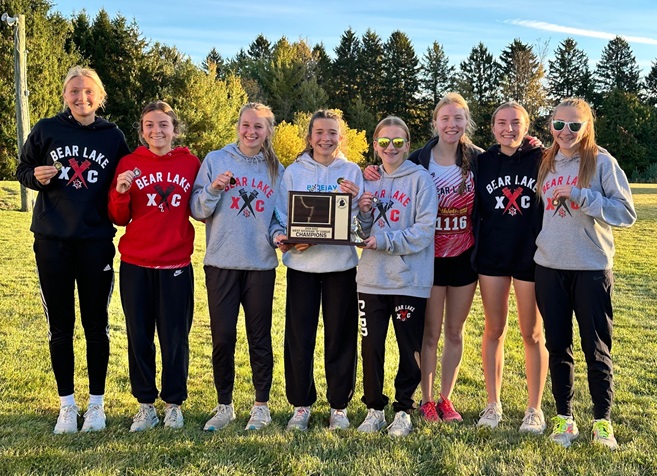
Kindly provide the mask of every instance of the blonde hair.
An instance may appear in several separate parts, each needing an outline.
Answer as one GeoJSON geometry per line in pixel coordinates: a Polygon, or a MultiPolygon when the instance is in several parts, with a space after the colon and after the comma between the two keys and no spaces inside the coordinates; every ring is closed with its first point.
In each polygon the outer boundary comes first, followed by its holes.
{"type": "Polygon", "coordinates": [[[494,131],[495,120],[497,115],[501,110],[510,108],[515,109],[519,111],[525,123],[526,127],[525,134],[527,133],[530,125],[529,115],[525,108],[516,101],[509,101],[500,105],[494,112],[491,119],[491,127],[494,131]]]}
{"type": "Polygon", "coordinates": [[[465,193],[467,177],[471,168],[471,160],[469,150],[472,145],[469,135],[473,133],[476,126],[471,116],[468,104],[460,94],[453,92],[449,92],[439,100],[434,109],[432,116],[432,126],[434,130],[434,135],[437,136],[438,132],[435,128],[435,123],[440,109],[445,106],[452,104],[463,109],[465,113],[466,121],[466,126],[465,131],[459,140],[459,146],[457,152],[457,165],[460,167],[462,179],[458,191],[460,195],[465,193]]]}
{"type": "MultiPolygon", "coordinates": [[[[73,79],[77,77],[85,77],[91,79],[96,84],[100,96],[98,104],[100,108],[104,107],[107,98],[107,94],[102,82],[94,69],[77,65],[70,68],[63,82],[62,97],[65,94],[68,83],[73,79]]],[[[66,100],[64,98],[64,110],[66,110],[67,106],[66,100]]]]}
{"type": "Polygon", "coordinates": [[[139,128],[139,140],[143,145],[147,145],[147,144],[143,137],[143,120],[146,114],[155,111],[160,111],[169,116],[171,119],[173,127],[174,139],[182,133],[183,126],[175,112],[168,103],[158,100],[159,101],[154,101],[146,105],[142,111],[138,128],[139,128]]]}
{"type": "MultiPolygon", "coordinates": [[[[374,131],[373,135],[373,139],[376,140],[379,133],[382,128],[390,126],[394,126],[399,127],[405,132],[407,140],[409,144],[409,151],[410,149],[410,142],[411,138],[409,129],[405,122],[400,118],[396,116],[388,116],[379,122],[374,131]]],[[[409,153],[408,150],[404,156],[404,160],[408,157],[409,153]]],[[[377,156],[375,149],[374,149],[374,156],[376,160],[377,156]]]]}
{"type": "Polygon", "coordinates": [[[262,147],[261,151],[267,163],[270,180],[275,181],[278,175],[280,162],[273,148],[273,142],[272,137],[274,133],[275,117],[270,107],[258,102],[250,102],[241,107],[239,113],[236,128],[238,135],[237,143],[239,148],[239,129],[242,116],[246,110],[253,110],[259,113],[260,117],[264,118],[267,130],[267,134],[262,147]]]}
{"type": "MultiPolygon", "coordinates": [[[[306,153],[312,157],[313,157],[313,150],[310,142],[314,125],[315,120],[320,119],[330,119],[335,120],[338,124],[338,131],[341,135],[342,131],[342,127],[341,122],[342,117],[335,112],[327,109],[323,109],[315,112],[311,117],[308,127],[306,138],[306,145],[303,151],[298,154],[297,158],[301,156],[306,153]]],[[[340,150],[340,145],[339,143],[337,150],[340,150]]]]}
{"type": "MultiPolygon", "coordinates": [[[[555,108],[549,119],[550,125],[560,107],[570,107],[575,108],[578,112],[584,116],[583,135],[578,145],[579,165],[578,179],[577,183],[579,188],[585,188],[589,186],[597,165],[597,157],[599,148],[595,141],[594,118],[593,112],[589,104],[584,100],[580,98],[568,98],[561,101],[555,108]]],[[[559,150],[558,142],[554,141],[552,145],[544,151],[538,174],[537,183],[537,192],[540,196],[542,192],[542,185],[549,172],[555,173],[555,158],[559,150]]]]}

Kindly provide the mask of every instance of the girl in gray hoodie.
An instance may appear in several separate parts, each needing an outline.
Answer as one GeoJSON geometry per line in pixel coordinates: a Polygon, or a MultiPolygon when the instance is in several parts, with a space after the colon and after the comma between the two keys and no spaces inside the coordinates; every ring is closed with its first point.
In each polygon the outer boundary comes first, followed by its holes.
{"type": "Polygon", "coordinates": [[[578,322],[582,349],[586,357],[589,388],[593,402],[593,442],[612,449],[617,447],[610,419],[613,391],[613,376],[611,355],[613,311],[612,306],[613,278],[612,270],[614,250],[612,227],[630,227],[636,219],[632,196],[626,176],[614,157],[595,143],[592,109],[583,99],[565,99],[555,109],[551,119],[551,132],[555,142],[544,154],[539,170],[537,183],[544,210],[542,227],[536,242],[536,291],[537,303],[544,320],[553,396],[556,402],[557,415],[550,439],[567,448],[579,433],[572,413],[572,401],[574,394],[574,371],[572,313],[578,322]]]}
{"type": "Polygon", "coordinates": [[[437,195],[431,178],[425,168],[405,160],[408,155],[410,135],[407,126],[399,117],[388,117],[379,123],[374,133],[374,151],[382,160],[380,180],[366,182],[364,192],[359,202],[360,213],[358,217],[367,236],[358,268],[359,315],[361,327],[364,395],[362,399],[368,409],[368,415],[358,429],[362,432],[377,432],[386,424],[384,409],[389,399],[383,393],[385,342],[391,315],[399,349],[399,366],[395,382],[395,417],[387,432],[392,436],[406,436],[412,428],[409,412],[414,408],[413,395],[421,379],[420,360],[426,304],[433,284],[433,243],[437,210],[437,195]]]}
{"type": "MultiPolygon", "coordinates": [[[[329,429],[343,429],[348,427],[347,406],[353,395],[355,383],[357,338],[356,275],[357,255],[354,246],[298,243],[294,245],[280,243],[287,238],[283,233],[273,236],[283,253],[283,262],[287,267],[287,286],[284,355],[287,399],[295,407],[286,429],[306,431],[312,406],[317,398],[314,377],[315,344],[321,302],[324,323],[324,353],[327,388],[327,399],[331,408],[329,422],[329,429]]],[[[284,172],[277,208],[280,222],[287,223],[288,191],[329,192],[339,191],[352,194],[355,214],[362,184],[362,174],[358,165],[347,160],[339,151],[342,136],[339,116],[330,110],[320,110],[313,115],[309,124],[306,148],[284,172]]]]}

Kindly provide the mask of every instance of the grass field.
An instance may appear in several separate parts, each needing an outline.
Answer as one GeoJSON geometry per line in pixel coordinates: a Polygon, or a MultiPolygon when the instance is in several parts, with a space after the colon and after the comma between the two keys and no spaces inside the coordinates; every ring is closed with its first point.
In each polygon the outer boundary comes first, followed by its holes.
{"type": "MultiPolygon", "coordinates": [[[[592,416],[583,356],[578,347],[576,358],[576,388],[574,412],[582,434],[568,451],[551,443],[546,436],[520,435],[517,430],[526,406],[522,344],[512,308],[506,347],[506,364],[502,395],[505,419],[495,431],[476,429],[475,422],[486,401],[480,355],[483,313],[477,296],[468,321],[464,361],[453,399],[466,421],[456,425],[423,425],[413,416],[415,431],[407,438],[394,440],[384,435],[361,435],[353,429],[336,433],[327,431],[328,416],[322,358],[316,360],[316,380],[320,397],[314,407],[310,431],[302,434],[283,430],[292,410],[285,397],[282,359],[285,285],[285,267],[279,267],[274,307],[275,372],[270,406],[274,423],[260,432],[244,432],[253,396],[244,330],[239,331],[235,401],[237,420],[224,430],[210,435],[200,430],[217,401],[212,378],[209,320],[201,262],[204,248],[202,224],[198,226],[194,260],[196,272],[196,307],[191,339],[191,360],[188,401],[184,404],[185,428],[177,432],[159,428],[139,435],[127,432],[138,405],[129,390],[125,328],[117,286],[110,306],[111,352],[106,401],[109,428],[97,434],[52,435],[59,404],[49,361],[45,320],[38,295],[29,214],[19,212],[19,194],[17,182],[0,182],[0,248],[2,252],[0,279],[0,474],[128,474],[132,475],[177,474],[255,475],[260,474],[319,475],[502,475],[541,474],[642,475],[657,474],[657,286],[657,185],[635,185],[633,189],[639,220],[632,229],[616,231],[616,274],[614,355],[616,398],[612,419],[620,447],[615,453],[593,446],[589,440],[592,416]]],[[[85,411],[88,393],[84,355],[84,339],[79,324],[76,330],[76,398],[85,411]]],[[[349,408],[351,422],[359,424],[367,411],[359,400],[362,390],[360,361],[356,394],[349,408]]],[[[386,393],[393,396],[392,381],[397,362],[394,342],[389,335],[386,393]]],[[[554,406],[548,382],[543,405],[547,418],[554,416],[554,406]]],[[[321,329],[316,354],[322,356],[321,329]]]]}

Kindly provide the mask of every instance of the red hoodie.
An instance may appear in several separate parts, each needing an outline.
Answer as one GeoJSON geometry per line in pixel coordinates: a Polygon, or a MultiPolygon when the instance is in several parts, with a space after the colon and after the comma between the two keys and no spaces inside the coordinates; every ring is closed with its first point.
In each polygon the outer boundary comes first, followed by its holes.
{"type": "Polygon", "coordinates": [[[176,268],[188,265],[193,251],[194,229],[189,220],[190,214],[189,201],[196,176],[201,163],[187,148],[179,147],[162,156],[156,155],[144,146],[140,146],[132,153],[122,158],[117,167],[110,191],[108,212],[111,221],[117,225],[126,226],[126,230],[119,242],[121,260],[134,265],[152,268],[176,268]],[[128,192],[122,194],[116,191],[117,176],[128,169],[140,171],[128,192]]]}

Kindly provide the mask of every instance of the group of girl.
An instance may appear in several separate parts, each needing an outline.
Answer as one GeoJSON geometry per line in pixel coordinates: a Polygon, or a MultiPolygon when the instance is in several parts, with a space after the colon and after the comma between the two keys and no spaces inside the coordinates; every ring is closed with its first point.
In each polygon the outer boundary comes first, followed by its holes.
{"type": "Polygon", "coordinates": [[[195,231],[188,217],[205,221],[206,245],[204,264],[213,345],[212,360],[218,403],[204,430],[217,431],[236,419],[233,398],[237,317],[243,306],[255,397],[246,430],[258,430],[272,422],[268,404],[273,372],[272,307],[278,248],[287,267],[287,285],[284,360],[287,399],[294,408],[287,429],[306,430],[317,395],[314,379],[315,342],[321,305],[324,324],[324,355],[331,430],[349,427],[347,408],[355,390],[358,326],[362,340],[363,384],[367,415],[357,430],[372,433],[386,426],[384,410],[389,400],[383,391],[386,334],[391,316],[400,354],[389,435],[404,436],[410,432],[414,390],[421,386],[420,414],[428,421],[462,421],[451,400],[461,362],[465,322],[479,281],[485,317],[482,354],[488,401],[477,424],[493,428],[503,419],[500,396],[510,290],[513,285],[525,354],[529,406],[519,430],[540,433],[547,427],[540,405],[549,362],[557,413],[551,439],[567,447],[579,433],[572,412],[573,386],[572,313],[578,321],[594,408],[593,441],[616,448],[610,416],[613,391],[611,358],[613,226],[630,226],[636,218],[627,179],[614,158],[595,144],[591,106],[579,99],[563,100],[551,116],[552,146],[545,150],[528,136],[529,116],[519,103],[505,103],[493,113],[492,128],[497,144],[484,153],[467,139],[473,125],[467,104],[457,93],[446,94],[432,114],[435,137],[411,155],[410,132],[401,118],[387,117],[375,129],[372,146],[382,166],[366,168],[365,174],[340,153],[341,119],[329,111],[317,111],[310,120],[305,149],[285,171],[272,148],[274,117],[268,106],[250,102],[240,110],[236,142],[207,155],[202,164],[186,148],[172,146],[182,128],[175,112],[161,100],[144,107],[138,129],[143,146],[130,153],[122,132],[95,114],[107,95],[95,71],[74,66],[63,82],[64,113],[36,123],[22,151],[17,176],[22,184],[39,191],[31,227],[52,359],[61,405],[54,433],[76,433],[79,410],[73,392],[74,289],[77,284],[81,318],[86,338],[90,398],[81,431],[97,431],[105,428],[104,391],[109,354],[108,305],[113,286],[114,224],[127,226],[121,241],[120,291],[126,322],[131,390],[140,405],[130,431],[148,430],[160,423],[154,404],[158,396],[165,402],[164,426],[183,427],[181,405],[186,399],[194,290],[191,258],[195,231]],[[354,246],[296,243],[286,237],[288,191],[339,191],[352,196],[353,209],[364,234],[360,260],[354,246]],[[433,395],[438,343],[444,325],[439,398],[433,395]],[[155,384],[155,329],[163,356],[161,390],[155,384]]]}

